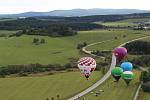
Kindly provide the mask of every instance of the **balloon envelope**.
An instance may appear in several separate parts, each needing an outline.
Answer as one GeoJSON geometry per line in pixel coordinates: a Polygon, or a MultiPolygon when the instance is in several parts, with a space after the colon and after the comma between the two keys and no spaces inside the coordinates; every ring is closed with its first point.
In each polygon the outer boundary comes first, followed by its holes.
{"type": "Polygon", "coordinates": [[[81,73],[85,75],[86,79],[87,78],[90,76],[91,72],[95,70],[96,66],[96,62],[93,58],[89,57],[85,57],[81,58],[78,62],[78,68],[80,69],[81,73]]]}
{"type": "Polygon", "coordinates": [[[122,67],[123,71],[130,71],[134,68],[133,67],[132,63],[128,62],[124,62],[121,64],[121,69],[122,67]]]}
{"type": "Polygon", "coordinates": [[[116,48],[115,48],[113,52],[114,54],[117,58],[119,62],[127,55],[127,49],[123,47],[118,47],[116,48]]]}
{"type": "Polygon", "coordinates": [[[121,76],[126,83],[128,86],[130,82],[134,77],[134,74],[130,71],[127,71],[123,72],[123,74],[121,76]]]}
{"type": "Polygon", "coordinates": [[[118,67],[116,67],[112,69],[111,73],[113,77],[114,77],[116,81],[120,81],[119,80],[121,76],[121,75],[123,72],[122,68],[118,67]]]}
{"type": "Polygon", "coordinates": [[[96,67],[96,62],[93,58],[89,57],[84,57],[82,58],[78,61],[78,65],[79,69],[84,69],[88,67],[88,69],[89,67],[91,71],[94,71],[96,67]]]}

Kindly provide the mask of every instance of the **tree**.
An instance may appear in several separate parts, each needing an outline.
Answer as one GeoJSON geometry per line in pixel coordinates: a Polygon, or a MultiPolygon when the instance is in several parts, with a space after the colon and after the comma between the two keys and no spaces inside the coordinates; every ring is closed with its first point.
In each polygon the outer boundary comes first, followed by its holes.
{"type": "Polygon", "coordinates": [[[54,100],[54,98],[53,96],[51,100],[54,100]]]}
{"type": "Polygon", "coordinates": [[[46,100],[49,100],[49,98],[46,98],[46,100]]]}
{"type": "Polygon", "coordinates": [[[116,39],[118,39],[118,37],[113,38],[116,39]]]}
{"type": "Polygon", "coordinates": [[[83,45],[84,47],[88,45],[87,44],[86,42],[83,42],[83,45]]]}
{"type": "Polygon", "coordinates": [[[123,38],[126,38],[126,35],[123,35],[123,38]]]}
{"type": "Polygon", "coordinates": [[[39,43],[39,39],[38,38],[34,38],[33,41],[34,44],[38,44],[39,43]]]}
{"type": "Polygon", "coordinates": [[[105,67],[103,67],[102,70],[102,74],[105,75],[106,71],[105,67]]]}
{"type": "Polygon", "coordinates": [[[60,96],[59,93],[57,96],[58,100],[59,100],[60,96]]]}
{"type": "Polygon", "coordinates": [[[45,43],[45,39],[41,39],[40,43],[43,44],[45,43]]]}

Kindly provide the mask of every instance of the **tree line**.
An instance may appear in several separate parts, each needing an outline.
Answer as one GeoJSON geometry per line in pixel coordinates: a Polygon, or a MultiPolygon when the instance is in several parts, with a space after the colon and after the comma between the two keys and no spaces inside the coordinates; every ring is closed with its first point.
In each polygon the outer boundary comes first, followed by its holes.
{"type": "Polygon", "coordinates": [[[76,67],[76,66],[70,63],[64,65],[56,64],[51,65],[53,64],[44,65],[37,63],[35,64],[21,65],[10,65],[2,67],[0,67],[0,75],[1,77],[5,77],[6,75],[17,74],[20,76],[28,76],[28,74],[38,73],[42,72],[53,71],[60,71],[65,70],[67,69],[76,67]]]}
{"type": "Polygon", "coordinates": [[[136,14],[130,14],[116,15],[96,15],[90,16],[76,17],[60,17],[46,16],[36,16],[35,18],[43,20],[43,19],[45,20],[62,22],[98,22],[96,21],[106,22],[117,21],[132,18],[150,18],[150,13],[136,13],[138,14],[134,13],[136,14]]]}
{"type": "Polygon", "coordinates": [[[37,35],[52,36],[69,36],[76,35],[77,33],[77,31],[84,30],[98,29],[98,28],[100,29],[104,27],[105,26],[94,24],[95,23],[81,22],[58,22],[54,21],[40,20],[36,18],[34,18],[30,17],[25,19],[21,19],[6,21],[1,21],[0,24],[0,29],[3,30],[23,30],[19,32],[14,35],[19,36],[23,34],[33,35],[37,35]]]}
{"type": "Polygon", "coordinates": [[[149,92],[150,94],[150,69],[149,67],[149,71],[144,71],[141,73],[141,77],[140,77],[142,84],[142,88],[145,92],[149,92]]]}
{"type": "MultiPolygon", "coordinates": [[[[13,65],[1,66],[0,69],[0,76],[1,78],[5,78],[5,77],[10,75],[15,74],[18,76],[28,76],[30,74],[34,74],[44,72],[60,71],[75,71],[72,69],[78,69],[77,64],[77,60],[79,59],[73,58],[68,59],[70,60],[70,62],[63,65],[59,64],[49,64],[45,65],[37,63],[33,64],[19,65],[13,65]]],[[[109,58],[105,58],[107,59],[103,62],[97,62],[97,66],[96,70],[101,70],[103,74],[105,74],[109,68],[108,65],[109,67],[109,63],[111,59],[109,58]]]]}
{"type": "Polygon", "coordinates": [[[133,41],[135,42],[128,43],[124,46],[127,48],[129,54],[133,54],[137,55],[141,54],[139,55],[150,54],[150,42],[142,41],[133,41]]]}

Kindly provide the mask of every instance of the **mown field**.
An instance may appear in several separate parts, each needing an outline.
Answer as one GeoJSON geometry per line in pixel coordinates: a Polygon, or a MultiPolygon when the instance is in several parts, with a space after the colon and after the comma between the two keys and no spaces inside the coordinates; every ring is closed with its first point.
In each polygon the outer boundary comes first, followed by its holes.
{"type": "MultiPolygon", "coordinates": [[[[123,30],[117,31],[99,30],[95,30],[93,31],[82,31],[77,34],[79,35],[67,37],[60,37],[54,38],[43,36],[30,36],[24,35],[20,37],[14,37],[8,38],[4,37],[0,37],[0,65],[20,64],[40,63],[41,64],[64,64],[68,62],[69,62],[68,58],[79,58],[80,56],[79,52],[76,48],[78,43],[88,42],[86,43],[88,44],[96,42],[112,39],[117,36],[123,36],[123,34],[128,34],[126,40],[132,36],[132,38],[136,38],[138,35],[139,37],[144,35],[146,34],[134,34],[133,35],[134,31],[123,30]],[[33,38],[37,38],[42,39],[43,37],[46,41],[46,43],[45,44],[35,45],[32,43],[33,39],[33,38]]],[[[4,33],[4,31],[1,31],[1,33],[4,33]]]]}
{"type": "Polygon", "coordinates": [[[0,100],[46,100],[46,98],[49,98],[49,100],[53,97],[56,99],[57,94],[58,95],[60,95],[60,98],[65,98],[79,92],[88,87],[95,82],[101,77],[101,73],[97,71],[95,73],[94,71],[89,79],[90,80],[86,80],[84,76],[83,76],[78,72],[72,72],[62,73],[51,75],[38,77],[34,77],[10,78],[0,78],[0,100]]]}
{"type": "Polygon", "coordinates": [[[137,23],[140,22],[145,22],[150,21],[150,19],[146,18],[138,18],[140,19],[136,18],[138,19],[128,19],[119,21],[111,22],[96,22],[94,23],[101,24],[107,26],[115,26],[124,27],[133,26],[137,26],[137,23]]]}
{"type": "Polygon", "coordinates": [[[140,31],[126,30],[117,30],[114,32],[118,33],[117,37],[118,38],[111,41],[100,44],[94,45],[87,48],[87,50],[92,50],[90,51],[95,50],[99,50],[104,51],[107,50],[105,51],[110,50],[111,50],[117,46],[118,46],[123,43],[130,40],[137,38],[139,38],[143,36],[149,35],[150,33],[150,31],[140,31]],[[124,34],[125,36],[126,37],[123,36],[124,34]]]}
{"type": "Polygon", "coordinates": [[[134,97],[135,92],[139,83],[139,80],[140,72],[135,70],[133,71],[136,76],[135,79],[132,80],[129,86],[126,85],[124,81],[125,80],[120,79],[120,81],[118,83],[114,82],[114,79],[112,77],[106,81],[101,85],[94,90],[89,93],[81,98],[79,99],[82,100],[83,98],[87,98],[89,100],[132,100],[134,97]],[[104,92],[100,92],[100,95],[96,96],[95,97],[95,93],[99,91],[100,90],[104,90],[104,92]]]}

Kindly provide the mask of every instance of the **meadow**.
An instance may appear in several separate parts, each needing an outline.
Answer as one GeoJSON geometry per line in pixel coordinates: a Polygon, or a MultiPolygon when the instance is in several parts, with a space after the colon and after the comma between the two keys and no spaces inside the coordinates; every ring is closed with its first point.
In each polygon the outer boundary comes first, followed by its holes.
{"type": "Polygon", "coordinates": [[[139,80],[140,72],[136,70],[133,71],[133,72],[136,76],[131,82],[129,86],[126,85],[123,79],[120,79],[118,83],[114,82],[114,79],[111,77],[107,80],[101,85],[94,90],[89,93],[81,98],[80,100],[82,100],[82,98],[87,98],[89,100],[132,100],[134,98],[135,92],[139,83],[139,80]],[[101,91],[99,90],[104,90],[104,92],[100,92],[100,95],[96,96],[95,97],[95,93],[101,91]]]}
{"type": "MultiPolygon", "coordinates": [[[[112,39],[114,39],[115,36],[122,36],[123,34],[119,31],[98,30],[92,30],[94,31],[82,31],[78,33],[79,34],[75,36],[61,37],[51,38],[53,37],[42,36],[24,35],[20,37],[12,37],[8,38],[4,37],[0,37],[0,64],[1,66],[5,65],[16,64],[28,64],[32,63],[49,64],[64,64],[68,62],[70,58],[78,58],[81,56],[76,48],[78,43],[82,43],[85,42],[88,44],[96,42],[101,41],[112,39]],[[33,39],[33,38],[37,38],[42,39],[43,37],[46,41],[46,43],[44,44],[36,45],[32,43],[33,39]]],[[[1,34],[3,32],[2,30],[1,34]]],[[[124,32],[125,33],[129,31],[124,32]]]]}
{"type": "Polygon", "coordinates": [[[114,50],[112,49],[122,44],[123,43],[133,39],[138,38],[149,35],[150,33],[150,31],[140,31],[126,30],[116,30],[115,33],[119,34],[117,35],[117,39],[115,39],[111,41],[100,44],[95,45],[91,46],[90,46],[86,49],[91,51],[94,50],[106,51],[109,51],[114,50]]]}
{"type": "Polygon", "coordinates": [[[133,19],[129,19],[123,20],[112,22],[94,22],[97,24],[101,24],[107,26],[112,26],[119,27],[117,26],[122,27],[126,27],[131,26],[129,27],[137,26],[137,23],[140,22],[145,22],[150,21],[150,19],[148,18],[137,18],[133,19]]]}
{"type": "Polygon", "coordinates": [[[46,98],[49,98],[51,100],[51,99],[53,96],[56,100],[56,96],[59,95],[61,99],[62,98],[67,98],[83,90],[88,87],[94,83],[102,76],[100,72],[98,71],[95,72],[94,71],[88,81],[87,79],[78,72],[74,72],[60,73],[52,75],[43,76],[39,77],[26,77],[8,78],[0,78],[0,100],[46,100],[46,98]]]}
{"type": "MultiPolygon", "coordinates": [[[[83,56],[79,52],[76,48],[77,44],[85,42],[88,44],[108,40],[113,39],[111,42],[95,45],[88,48],[88,50],[111,50],[115,47],[124,42],[140,37],[150,34],[146,31],[120,30],[93,30],[91,31],[80,31],[77,36],[59,37],[53,37],[28,35],[24,35],[20,37],[9,37],[11,38],[4,37],[0,37],[0,65],[2,66],[12,64],[28,64],[32,63],[51,64],[64,64],[69,62],[69,58],[78,58],[83,56]],[[47,43],[43,44],[36,45],[32,43],[33,38],[45,39],[47,43]],[[116,36],[119,39],[115,39],[116,36]],[[126,35],[126,37],[122,36],[126,35]]],[[[0,78],[0,100],[35,100],[39,99],[42,100],[46,100],[46,98],[50,98],[55,97],[59,94],[61,98],[65,99],[83,90],[88,87],[94,83],[102,76],[100,72],[94,72],[88,81],[82,76],[81,76],[79,72],[69,72],[67,73],[63,73],[38,77],[30,77],[4,78],[0,78]]],[[[118,84],[114,84],[112,77],[104,83],[95,90],[103,89],[105,92],[103,93],[102,100],[107,97],[109,100],[113,95],[115,100],[117,100],[123,95],[128,98],[132,98],[134,94],[138,84],[138,75],[141,74],[136,74],[137,76],[131,83],[128,88],[122,79],[118,84]],[[129,94],[130,91],[134,91],[133,92],[129,94]],[[108,94],[112,94],[109,97],[108,94]],[[119,90],[119,94],[117,94],[118,92],[119,90]]],[[[93,94],[89,94],[85,96],[92,99],[89,100],[100,100],[95,98],[98,98],[102,96],[95,97],[93,94]]],[[[1,33],[5,33],[7,31],[1,31],[1,33]]]]}
{"type": "Polygon", "coordinates": [[[142,100],[149,100],[150,96],[150,93],[145,92],[144,93],[141,89],[139,99],[142,100]]]}

